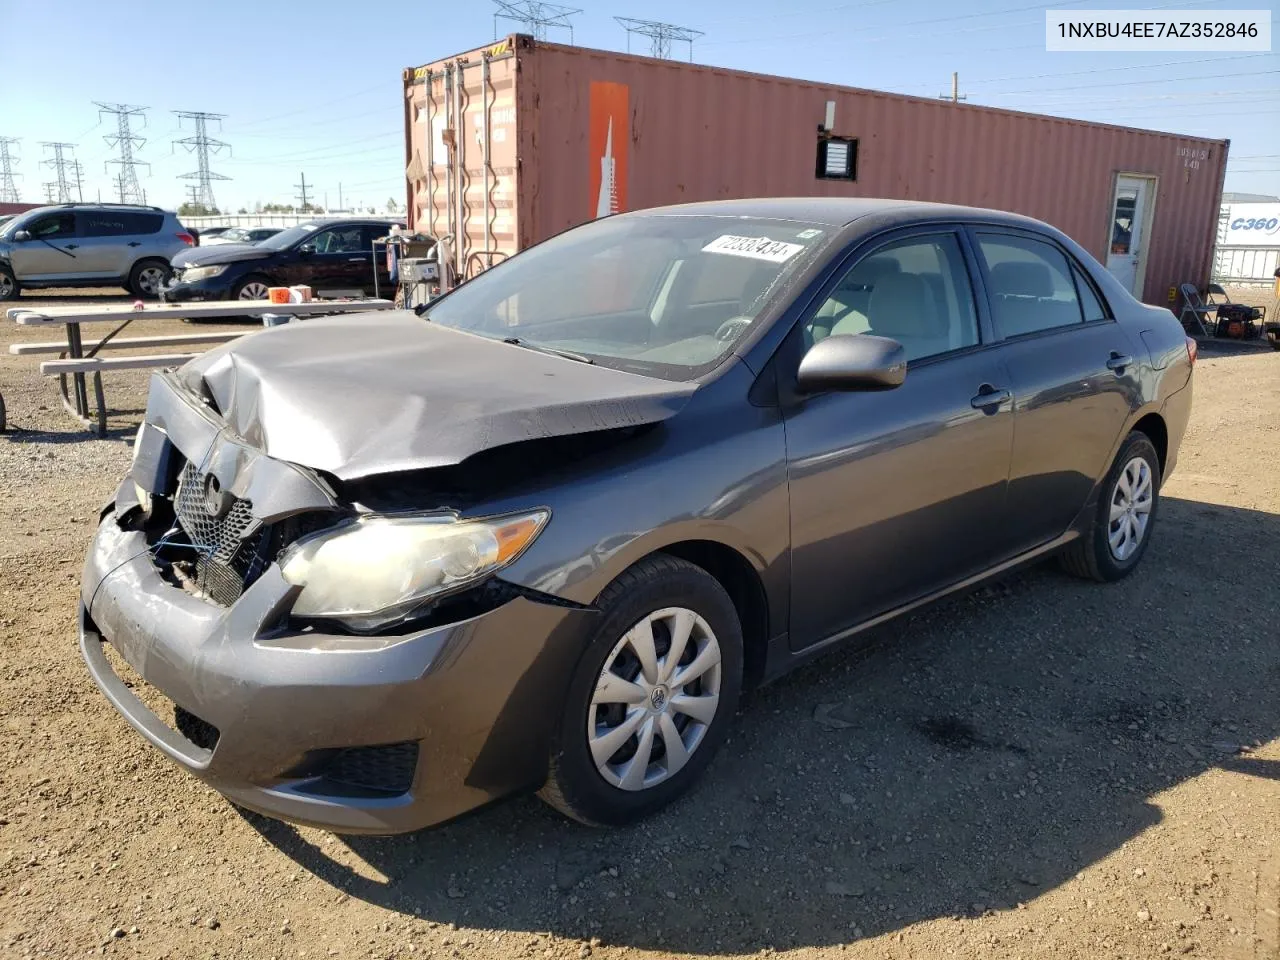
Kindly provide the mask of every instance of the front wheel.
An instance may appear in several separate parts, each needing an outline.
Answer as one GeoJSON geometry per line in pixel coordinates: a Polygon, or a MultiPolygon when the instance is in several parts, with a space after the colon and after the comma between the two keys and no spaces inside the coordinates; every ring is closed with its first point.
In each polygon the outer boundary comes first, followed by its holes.
{"type": "Polygon", "coordinates": [[[1142,432],[1134,431],[1128,435],[1103,483],[1096,513],[1088,532],[1068,546],[1061,555],[1062,566],[1073,575],[1102,582],[1116,581],[1128,575],[1138,564],[1148,546],[1158,511],[1161,476],[1159,456],[1149,437],[1142,432]]]}
{"type": "Polygon", "coordinates": [[[8,267],[4,266],[0,266],[0,301],[13,300],[19,298],[20,290],[14,275],[8,267]]]}
{"type": "Polygon", "coordinates": [[[656,555],[637,563],[606,588],[598,603],[603,619],[571,679],[564,712],[552,745],[549,777],[539,796],[571,818],[593,825],[619,825],[635,821],[667,805],[693,784],[725,737],[738,702],[742,676],[742,628],[732,601],[720,583],[699,567],[675,557],[656,555]]]}

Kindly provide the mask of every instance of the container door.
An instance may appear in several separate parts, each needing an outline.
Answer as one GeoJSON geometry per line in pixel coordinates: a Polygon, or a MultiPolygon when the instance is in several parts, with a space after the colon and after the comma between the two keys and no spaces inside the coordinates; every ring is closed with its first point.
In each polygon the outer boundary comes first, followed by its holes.
{"type": "Polygon", "coordinates": [[[1109,271],[1137,298],[1141,298],[1146,264],[1146,242],[1154,210],[1155,179],[1122,175],[1117,178],[1112,210],[1110,246],[1106,264],[1109,271]]]}
{"type": "Polygon", "coordinates": [[[474,55],[424,68],[412,83],[408,94],[411,123],[410,189],[413,202],[412,228],[437,238],[451,237],[452,267],[459,278],[470,277],[516,252],[516,59],[507,40],[474,55]]]}

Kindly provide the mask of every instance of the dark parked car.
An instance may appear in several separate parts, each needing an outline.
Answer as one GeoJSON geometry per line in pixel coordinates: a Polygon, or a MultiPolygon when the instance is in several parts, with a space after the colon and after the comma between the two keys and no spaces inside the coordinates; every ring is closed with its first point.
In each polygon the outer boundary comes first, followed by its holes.
{"type": "Polygon", "coordinates": [[[401,832],[437,823],[510,793],[536,789],[559,810],[589,823],[620,824],[661,807],[692,784],[728,731],[741,693],[892,616],[1026,562],[1057,554],[1068,571],[1097,581],[1119,580],[1135,568],[1152,538],[1162,480],[1173,470],[1191,405],[1194,348],[1169,310],[1141,305],[1074,241],[1036,220],[986,210],[881,200],[813,199],[706,203],[620,215],[585,224],[515,256],[432,303],[422,318],[410,311],[306,321],[247,336],[154,378],[132,470],[104,511],[83,572],[81,648],[97,684],[144,737],[239,804],[274,816],[350,832],[401,832]],[[174,704],[172,718],[145,707],[106,657],[105,645],[174,704]]]}
{"type": "MultiPolygon", "coordinates": [[[[372,295],[375,291],[373,241],[385,237],[395,220],[364,218],[310,222],[290,227],[256,243],[208,244],[174,258],[172,279],[163,287],[161,298],[173,302],[238,299],[265,299],[270,286],[308,285],[320,292],[372,295]]],[[[379,291],[390,297],[393,288],[384,257],[378,256],[377,261],[379,291]]]]}

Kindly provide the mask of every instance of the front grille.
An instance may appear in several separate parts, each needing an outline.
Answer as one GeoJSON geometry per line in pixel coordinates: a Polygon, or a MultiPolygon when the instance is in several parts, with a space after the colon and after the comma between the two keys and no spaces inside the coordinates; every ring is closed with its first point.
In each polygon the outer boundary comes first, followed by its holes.
{"type": "Polygon", "coordinates": [[[340,751],[323,771],[325,779],[349,786],[395,794],[405,793],[411,788],[418,758],[418,743],[412,741],[386,745],[347,748],[340,751]]]}
{"type": "Polygon", "coordinates": [[[178,523],[196,550],[196,556],[189,562],[197,588],[211,600],[225,606],[231,605],[267,566],[268,531],[252,516],[250,501],[233,497],[222,516],[211,515],[206,508],[206,477],[189,461],[182,472],[174,499],[174,508],[178,523]]]}

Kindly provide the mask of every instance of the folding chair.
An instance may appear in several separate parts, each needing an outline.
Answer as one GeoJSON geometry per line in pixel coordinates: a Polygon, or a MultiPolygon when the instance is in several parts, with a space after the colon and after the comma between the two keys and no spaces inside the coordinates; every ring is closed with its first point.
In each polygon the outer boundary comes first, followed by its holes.
{"type": "Polygon", "coordinates": [[[1179,288],[1183,298],[1183,307],[1178,319],[1189,334],[1198,328],[1201,335],[1207,337],[1211,336],[1204,320],[1217,309],[1214,305],[1208,305],[1203,302],[1198,289],[1193,283],[1182,283],[1179,288]]]}

